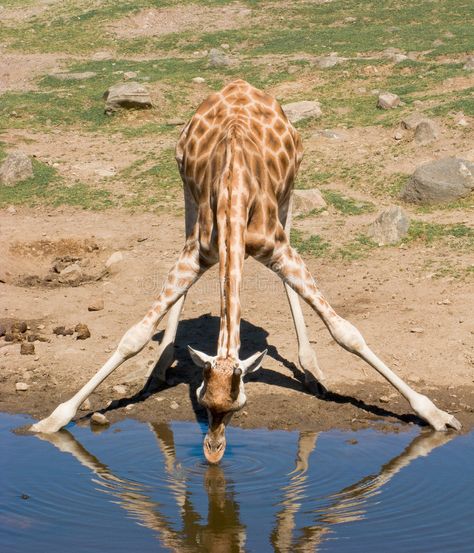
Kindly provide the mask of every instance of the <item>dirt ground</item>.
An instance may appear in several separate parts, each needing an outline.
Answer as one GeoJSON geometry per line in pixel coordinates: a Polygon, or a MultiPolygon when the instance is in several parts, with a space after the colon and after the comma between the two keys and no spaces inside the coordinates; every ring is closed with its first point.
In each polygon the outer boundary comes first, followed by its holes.
{"type": "MultiPolygon", "coordinates": [[[[301,99],[321,101],[323,116],[300,126],[306,153],[298,183],[339,194],[356,202],[370,202],[374,209],[349,214],[331,204],[321,213],[294,220],[294,225],[303,236],[320,235],[333,252],[319,258],[303,255],[325,295],[336,311],[357,326],[376,353],[408,383],[457,417],[468,431],[474,424],[474,304],[472,243],[450,246],[448,239],[431,242],[416,239],[388,247],[375,247],[349,259],[333,253],[365,231],[381,209],[400,200],[387,189],[427,161],[453,155],[474,162],[472,112],[461,113],[462,99],[472,93],[473,76],[462,69],[466,54],[461,47],[442,55],[413,40],[405,47],[409,59],[401,70],[386,57],[386,46],[404,47],[395,9],[379,14],[388,39],[354,53],[338,29],[371,15],[355,3],[334,4],[334,21],[326,20],[320,51],[308,44],[308,51],[287,49],[285,44],[265,45],[245,33],[250,28],[272,28],[277,39],[289,24],[306,28],[296,8],[319,22],[319,11],[304,11],[309,6],[330,4],[332,0],[292,3],[266,2],[209,7],[198,3],[125,11],[102,1],[64,4],[54,0],[37,0],[25,6],[0,7],[0,18],[5,30],[19,29],[0,44],[0,95],[18,99],[4,114],[0,155],[20,149],[52,170],[65,190],[80,182],[85,190],[109,192],[113,207],[101,212],[91,199],[88,211],[71,207],[52,208],[42,193],[35,208],[24,202],[0,208],[0,342],[0,411],[26,413],[41,418],[79,389],[110,356],[123,333],[146,312],[183,243],[182,194],[173,185],[160,190],[183,119],[218,85],[238,76],[251,80],[255,64],[263,76],[267,91],[284,103],[301,99]],[[47,75],[74,70],[78,62],[99,62],[93,72],[104,71],[104,91],[109,79],[121,80],[129,68],[148,86],[155,109],[122,113],[109,128],[109,121],[84,117],[85,108],[102,106],[102,97],[87,80],[80,84],[43,81],[47,75]],[[415,109],[434,120],[439,136],[429,144],[418,144],[399,122],[415,109]],[[403,103],[389,124],[380,125],[381,112],[375,108],[378,92],[400,86],[403,103]],[[40,97],[51,93],[52,106],[71,105],[75,122],[45,119],[40,97]],[[238,64],[218,68],[207,62],[208,47],[217,45],[238,64]],[[316,61],[334,49],[348,50],[336,68],[319,69],[316,61]],[[76,282],[60,282],[59,269],[71,263],[79,265],[81,273],[76,282]],[[106,270],[105,261],[118,250],[124,258],[112,271],[106,270]],[[92,336],[80,341],[74,329],[80,323],[87,325],[92,336]],[[147,203],[148,196],[139,197],[140,179],[147,193],[160,195],[159,203],[147,203]],[[133,60],[167,60],[158,74],[155,65],[133,64],[133,60]],[[25,356],[20,350],[30,339],[35,352],[25,356]],[[430,111],[449,100],[456,109],[430,111]],[[103,299],[104,309],[91,311],[87,307],[103,299]],[[154,46],[171,35],[168,50],[154,46]],[[145,174],[158,163],[155,182],[145,174]],[[83,32],[92,39],[91,45],[80,40],[83,32]],[[450,64],[458,65],[446,73],[438,70],[450,64]],[[147,123],[159,130],[146,133],[147,123]],[[19,382],[27,385],[23,392],[16,389],[19,382]],[[52,332],[63,326],[65,336],[52,332]],[[25,332],[13,332],[23,322],[25,332]],[[336,139],[323,131],[336,130],[336,139]],[[351,64],[366,59],[371,65],[351,64]],[[372,119],[361,119],[366,109],[372,119]]],[[[239,426],[321,430],[373,426],[396,429],[408,424],[423,424],[411,413],[409,405],[371,368],[336,345],[317,315],[304,305],[308,330],[326,378],[327,394],[319,398],[304,390],[292,320],[281,281],[253,260],[246,261],[243,289],[242,358],[265,348],[269,350],[262,367],[246,384],[248,404],[231,422],[239,426]]],[[[189,357],[187,344],[209,353],[215,352],[219,319],[217,268],[205,275],[189,292],[178,332],[174,366],[169,370],[167,383],[147,397],[140,393],[155,356],[166,318],[152,343],[113,373],[90,398],[90,407],[79,412],[78,420],[86,424],[92,411],[104,411],[111,422],[127,416],[154,422],[205,418],[194,398],[202,376],[189,357]]],[[[445,209],[422,210],[404,205],[412,220],[433,225],[459,225],[463,232],[474,227],[473,205],[460,203],[445,209]]]]}
{"type": "MultiPolygon", "coordinates": [[[[183,239],[183,222],[176,216],[114,212],[80,212],[67,209],[40,212],[25,208],[12,215],[4,211],[1,217],[3,282],[0,286],[1,324],[8,329],[13,323],[25,320],[29,328],[23,335],[36,334],[35,355],[20,355],[20,344],[0,339],[0,410],[43,417],[85,383],[108,357],[125,330],[141,317],[160,288],[163,279],[177,255],[183,239]],[[67,254],[75,257],[83,269],[84,279],[78,286],[64,285],[51,277],[54,261],[67,254]],[[88,324],[92,337],[78,341],[75,334],[63,336],[52,334],[55,327],[73,328],[79,323],[88,324]],[[114,250],[123,252],[123,260],[112,274],[104,273],[104,262],[114,250]],[[104,310],[88,311],[88,305],[95,299],[104,299],[104,310]],[[26,391],[15,391],[17,381],[30,385],[26,391]]],[[[469,282],[453,279],[434,279],[424,267],[421,249],[378,249],[369,258],[347,265],[327,259],[308,259],[308,264],[330,302],[339,313],[357,325],[370,345],[402,378],[458,417],[467,430],[474,424],[473,345],[474,292],[469,282]]],[[[269,353],[262,367],[246,384],[248,403],[242,412],[235,416],[232,423],[245,427],[298,428],[324,429],[420,423],[411,413],[408,405],[369,366],[337,347],[316,315],[305,305],[307,325],[330,391],[325,398],[314,397],[304,389],[297,363],[297,345],[286,298],[278,278],[252,260],[246,262],[243,295],[243,356],[268,347],[269,353]]],[[[186,350],[187,344],[212,354],[218,334],[218,294],[216,270],[211,270],[189,293],[178,333],[175,366],[168,371],[168,384],[147,398],[137,396],[145,381],[145,372],[153,364],[158,338],[139,355],[122,366],[91,396],[91,409],[78,413],[85,420],[92,411],[105,409],[113,399],[106,415],[112,422],[126,416],[154,422],[175,419],[191,420],[205,416],[194,400],[194,391],[200,383],[200,370],[193,365],[186,350]]]]}

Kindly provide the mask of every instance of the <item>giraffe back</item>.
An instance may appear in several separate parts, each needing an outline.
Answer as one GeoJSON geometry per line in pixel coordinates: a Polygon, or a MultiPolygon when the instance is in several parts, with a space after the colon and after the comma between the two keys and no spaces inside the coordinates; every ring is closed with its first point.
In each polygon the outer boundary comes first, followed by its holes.
{"type": "Polygon", "coordinates": [[[241,79],[230,83],[220,91],[209,96],[200,106],[181,134],[175,151],[182,178],[194,197],[199,208],[201,231],[210,240],[212,228],[206,233],[205,227],[212,227],[216,212],[229,143],[233,138],[237,146],[233,154],[234,162],[244,173],[244,191],[248,208],[247,249],[252,256],[260,247],[264,247],[263,235],[270,236],[276,231],[279,209],[288,202],[297,170],[302,158],[302,147],[300,137],[285,115],[278,101],[241,79]]]}

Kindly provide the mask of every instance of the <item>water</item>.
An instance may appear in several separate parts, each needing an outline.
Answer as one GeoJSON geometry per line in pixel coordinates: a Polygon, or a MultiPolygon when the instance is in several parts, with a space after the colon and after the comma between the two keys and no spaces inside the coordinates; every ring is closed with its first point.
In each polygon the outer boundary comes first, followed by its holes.
{"type": "Polygon", "coordinates": [[[10,431],[31,421],[23,416],[0,415],[0,551],[4,553],[64,553],[188,551],[237,552],[377,552],[474,552],[474,435],[423,433],[417,427],[407,432],[389,434],[368,430],[353,432],[334,431],[321,433],[228,429],[228,445],[224,460],[217,468],[204,464],[201,446],[204,429],[196,423],[146,424],[128,420],[98,433],[77,426],[44,439],[30,435],[16,435],[10,431]]]}

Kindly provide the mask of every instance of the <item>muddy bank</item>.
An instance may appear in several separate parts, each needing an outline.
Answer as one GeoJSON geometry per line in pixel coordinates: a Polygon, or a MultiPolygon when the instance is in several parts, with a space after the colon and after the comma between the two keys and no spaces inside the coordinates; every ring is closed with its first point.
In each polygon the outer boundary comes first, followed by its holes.
{"type": "MultiPolygon", "coordinates": [[[[408,404],[402,397],[398,397],[383,383],[369,382],[356,386],[352,385],[342,386],[322,397],[316,397],[306,392],[298,381],[284,382],[270,371],[263,369],[262,374],[246,384],[248,400],[242,411],[234,415],[231,425],[247,428],[267,428],[271,429],[324,431],[332,429],[354,430],[371,427],[389,431],[402,430],[412,425],[426,427],[425,423],[413,414],[408,404]]],[[[76,420],[79,424],[89,424],[91,414],[95,411],[103,412],[111,423],[131,418],[154,423],[169,422],[173,420],[192,421],[207,421],[206,412],[195,402],[195,391],[200,379],[194,377],[192,383],[177,376],[173,385],[160,389],[148,396],[140,395],[140,386],[129,386],[126,393],[119,397],[116,391],[107,386],[92,395],[90,408],[78,412],[76,420]]],[[[67,399],[74,391],[71,386],[66,385],[61,393],[52,393],[45,384],[41,390],[18,392],[11,390],[12,386],[3,384],[0,411],[28,414],[38,419],[48,415],[60,401],[67,399]]],[[[417,386],[418,390],[427,394],[441,408],[455,415],[463,425],[463,432],[471,430],[474,426],[474,387],[463,386],[446,388],[429,386],[417,386]]]]}

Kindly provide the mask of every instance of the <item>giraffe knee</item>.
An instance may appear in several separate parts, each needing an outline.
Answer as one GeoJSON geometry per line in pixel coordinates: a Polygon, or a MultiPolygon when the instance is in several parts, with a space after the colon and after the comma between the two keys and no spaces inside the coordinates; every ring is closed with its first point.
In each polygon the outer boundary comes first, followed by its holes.
{"type": "Polygon", "coordinates": [[[351,353],[358,354],[366,347],[366,343],[363,337],[357,328],[348,321],[338,316],[337,320],[331,323],[330,328],[331,334],[338,344],[351,353]]]}
{"type": "Polygon", "coordinates": [[[153,326],[142,321],[141,321],[128,330],[121,339],[117,348],[118,353],[125,359],[126,359],[136,354],[142,350],[151,338],[154,330],[153,326]]]}

